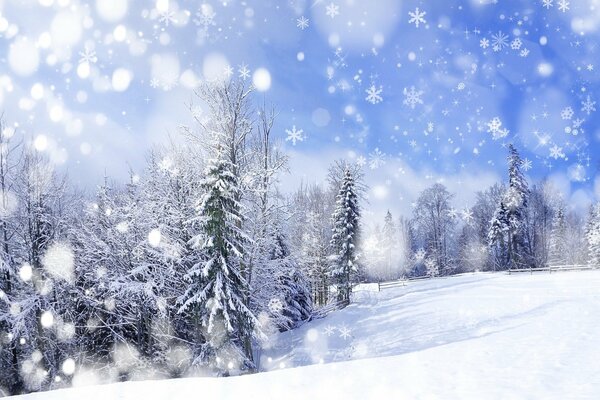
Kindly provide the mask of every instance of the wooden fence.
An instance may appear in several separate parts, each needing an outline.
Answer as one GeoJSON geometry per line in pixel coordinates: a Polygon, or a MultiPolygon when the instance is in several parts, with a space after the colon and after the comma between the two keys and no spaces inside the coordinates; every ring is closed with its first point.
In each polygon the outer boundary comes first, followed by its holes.
{"type": "Polygon", "coordinates": [[[598,269],[598,266],[592,265],[586,265],[582,264],[580,265],[569,265],[551,266],[536,268],[529,268],[511,269],[507,270],[508,275],[509,274],[528,273],[532,274],[535,272],[549,272],[549,273],[566,271],[589,270],[598,269]]]}

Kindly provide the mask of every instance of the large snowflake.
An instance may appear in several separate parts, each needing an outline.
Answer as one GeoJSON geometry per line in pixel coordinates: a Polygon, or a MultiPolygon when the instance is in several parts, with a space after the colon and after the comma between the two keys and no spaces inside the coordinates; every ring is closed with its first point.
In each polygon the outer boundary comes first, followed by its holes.
{"type": "Polygon", "coordinates": [[[405,97],[403,101],[403,104],[410,107],[411,109],[415,108],[417,104],[423,104],[421,97],[424,93],[422,90],[416,90],[414,86],[411,86],[410,89],[404,88],[403,93],[405,97]]]}
{"type": "Polygon", "coordinates": [[[297,129],[295,125],[293,125],[292,129],[286,129],[285,131],[288,135],[286,139],[284,140],[289,141],[291,141],[294,146],[295,146],[298,141],[304,141],[305,138],[303,133],[303,129],[297,129]]]}
{"type": "Polygon", "coordinates": [[[596,102],[592,100],[590,96],[588,95],[585,101],[582,102],[582,106],[581,111],[586,112],[589,116],[592,112],[596,111],[595,104],[596,106],[596,102]]]}
{"type": "Polygon", "coordinates": [[[366,91],[367,95],[365,99],[367,101],[372,104],[376,104],[381,102],[383,99],[381,95],[382,91],[382,85],[381,87],[380,85],[378,89],[375,85],[371,85],[366,91]]]}
{"type": "Polygon", "coordinates": [[[418,28],[420,23],[425,24],[426,24],[426,19],[425,21],[424,17],[427,13],[423,11],[420,11],[418,7],[412,12],[408,12],[409,16],[411,17],[408,22],[410,24],[414,23],[416,28],[418,28]]]}
{"type": "Polygon", "coordinates": [[[510,133],[508,129],[502,127],[502,122],[499,117],[493,117],[487,124],[488,128],[487,132],[492,134],[492,138],[495,140],[506,137],[509,133],[510,133]]]}
{"type": "Polygon", "coordinates": [[[326,7],[326,15],[332,18],[332,19],[336,17],[335,16],[339,15],[339,6],[333,3],[331,3],[327,6],[326,7]]]}
{"type": "Polygon", "coordinates": [[[496,52],[500,51],[509,45],[508,38],[509,40],[509,36],[500,31],[496,32],[498,33],[492,35],[492,39],[491,43],[492,45],[492,49],[496,52]]]}
{"type": "Polygon", "coordinates": [[[376,148],[373,152],[369,154],[369,167],[374,170],[377,169],[385,164],[386,160],[385,159],[385,154],[378,149],[380,148],[376,148]]]}

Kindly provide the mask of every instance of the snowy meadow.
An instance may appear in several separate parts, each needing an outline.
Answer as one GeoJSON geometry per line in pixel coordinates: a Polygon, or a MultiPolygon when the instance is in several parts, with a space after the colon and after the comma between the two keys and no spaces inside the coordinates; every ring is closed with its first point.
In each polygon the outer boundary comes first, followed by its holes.
{"type": "Polygon", "coordinates": [[[590,399],[600,397],[599,345],[595,334],[600,328],[600,199],[597,49],[600,14],[596,0],[475,1],[230,0],[0,0],[0,396],[22,399],[159,399],[198,396],[229,398],[590,399]]]}

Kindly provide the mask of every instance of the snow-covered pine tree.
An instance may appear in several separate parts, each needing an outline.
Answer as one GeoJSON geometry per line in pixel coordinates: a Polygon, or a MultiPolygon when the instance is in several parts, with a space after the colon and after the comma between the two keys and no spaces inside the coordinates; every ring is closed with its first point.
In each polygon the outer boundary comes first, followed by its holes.
{"type": "Polygon", "coordinates": [[[504,269],[507,264],[508,229],[509,225],[507,211],[504,201],[501,200],[490,223],[488,238],[488,244],[490,248],[490,253],[492,257],[492,261],[493,269],[504,269]]]}
{"type": "Polygon", "coordinates": [[[270,262],[276,275],[272,277],[276,282],[280,293],[281,301],[281,305],[276,297],[269,308],[271,313],[279,314],[281,318],[276,318],[279,330],[286,330],[294,328],[298,326],[312,315],[312,298],[308,281],[300,269],[298,264],[291,254],[287,242],[287,238],[282,232],[278,230],[274,237],[270,253],[270,262]]]}
{"type": "Polygon", "coordinates": [[[336,199],[336,208],[333,214],[333,233],[331,241],[331,247],[334,252],[331,258],[332,263],[330,269],[330,273],[337,287],[337,294],[338,300],[349,300],[351,292],[351,287],[352,283],[359,271],[358,258],[358,246],[360,227],[360,210],[358,202],[358,196],[355,190],[355,181],[352,173],[350,169],[346,168],[342,182],[336,199]]]}
{"type": "Polygon", "coordinates": [[[312,212],[308,212],[304,226],[304,232],[301,239],[300,254],[299,258],[305,275],[309,278],[313,301],[319,305],[323,305],[327,303],[329,294],[329,270],[327,253],[328,247],[323,226],[325,222],[322,215],[312,212]]]}
{"type": "Polygon", "coordinates": [[[194,248],[202,252],[203,259],[189,270],[185,277],[190,285],[179,300],[181,305],[179,312],[198,316],[206,333],[209,356],[215,368],[222,370],[237,368],[241,370],[254,369],[252,342],[258,323],[257,319],[248,306],[248,286],[241,270],[241,262],[245,249],[246,234],[240,229],[243,218],[238,198],[239,185],[231,164],[219,149],[214,159],[209,160],[201,186],[205,192],[198,204],[197,210],[198,216],[190,222],[198,224],[200,232],[191,241],[194,248]]]}
{"type": "Polygon", "coordinates": [[[552,222],[552,228],[550,238],[550,248],[549,261],[550,265],[563,265],[566,263],[567,255],[567,251],[566,247],[567,241],[567,229],[564,210],[564,206],[561,202],[558,206],[552,222]]]}
{"type": "Polygon", "coordinates": [[[381,234],[382,236],[382,246],[384,269],[383,274],[386,279],[393,279],[396,274],[396,263],[398,259],[398,250],[399,245],[397,242],[396,227],[393,220],[391,212],[388,210],[384,218],[384,223],[381,234]]]}
{"type": "Polygon", "coordinates": [[[491,223],[488,235],[488,242],[492,249],[493,263],[502,269],[527,265],[531,260],[526,241],[525,228],[526,213],[530,191],[526,180],[521,170],[522,160],[514,145],[510,144],[509,149],[508,162],[509,182],[507,190],[503,195],[491,223]]]}
{"type": "Polygon", "coordinates": [[[600,267],[600,202],[591,206],[585,231],[585,237],[587,245],[588,264],[596,268],[600,267]]]}
{"type": "Polygon", "coordinates": [[[509,148],[509,154],[507,158],[509,169],[509,182],[508,189],[504,196],[504,202],[506,209],[506,219],[508,224],[507,231],[508,232],[507,261],[509,265],[523,265],[529,262],[529,255],[527,251],[526,239],[524,233],[525,228],[524,223],[526,210],[528,206],[529,190],[528,184],[521,170],[523,161],[514,145],[510,143],[509,148]]]}

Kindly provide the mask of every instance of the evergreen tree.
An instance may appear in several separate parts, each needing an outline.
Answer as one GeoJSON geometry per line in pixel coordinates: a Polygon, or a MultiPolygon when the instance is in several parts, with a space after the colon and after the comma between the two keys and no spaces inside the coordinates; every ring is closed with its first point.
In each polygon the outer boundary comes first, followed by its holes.
{"type": "Polygon", "coordinates": [[[585,232],[585,237],[587,244],[588,260],[588,264],[594,267],[600,267],[600,203],[591,206],[585,232]]]}
{"type": "Polygon", "coordinates": [[[526,210],[528,206],[529,190],[527,182],[521,170],[523,162],[514,145],[509,144],[508,164],[509,180],[508,188],[504,194],[492,220],[488,237],[490,246],[495,247],[496,261],[501,268],[523,265],[531,262],[526,240],[525,229],[526,210]]]}
{"type": "Polygon", "coordinates": [[[509,182],[508,189],[504,197],[506,209],[506,218],[508,225],[507,229],[508,235],[508,263],[512,265],[517,264],[524,264],[528,262],[527,248],[524,234],[525,226],[524,222],[526,210],[528,206],[529,190],[527,182],[521,170],[521,167],[523,162],[514,145],[510,144],[509,149],[508,163],[509,167],[509,182]]]}
{"type": "Polygon", "coordinates": [[[180,299],[180,313],[188,312],[198,315],[207,335],[207,350],[217,368],[223,369],[230,362],[239,369],[253,369],[252,340],[258,321],[248,306],[248,284],[242,273],[242,264],[245,248],[246,236],[240,227],[243,220],[241,206],[237,200],[239,193],[239,185],[230,162],[218,150],[216,158],[210,161],[201,184],[205,192],[198,205],[198,216],[192,221],[197,224],[201,233],[192,238],[193,247],[202,252],[203,260],[192,267],[185,276],[190,285],[180,299]]]}
{"type": "Polygon", "coordinates": [[[357,193],[355,191],[355,183],[353,175],[349,168],[346,168],[343,180],[337,196],[336,208],[333,214],[333,233],[331,241],[331,247],[335,252],[332,256],[332,262],[330,273],[337,287],[338,300],[349,300],[351,291],[351,284],[353,280],[359,272],[357,243],[359,239],[360,219],[360,212],[357,193]]]}
{"type": "Polygon", "coordinates": [[[564,212],[564,206],[560,204],[553,219],[550,240],[550,248],[549,261],[551,265],[562,265],[566,264],[567,252],[566,246],[567,242],[566,233],[567,230],[564,212]]]}
{"type": "Polygon", "coordinates": [[[384,223],[381,234],[382,234],[382,246],[384,266],[384,276],[388,279],[392,279],[396,272],[395,263],[399,257],[397,255],[398,244],[396,238],[396,228],[390,211],[388,210],[384,219],[384,223]]]}

